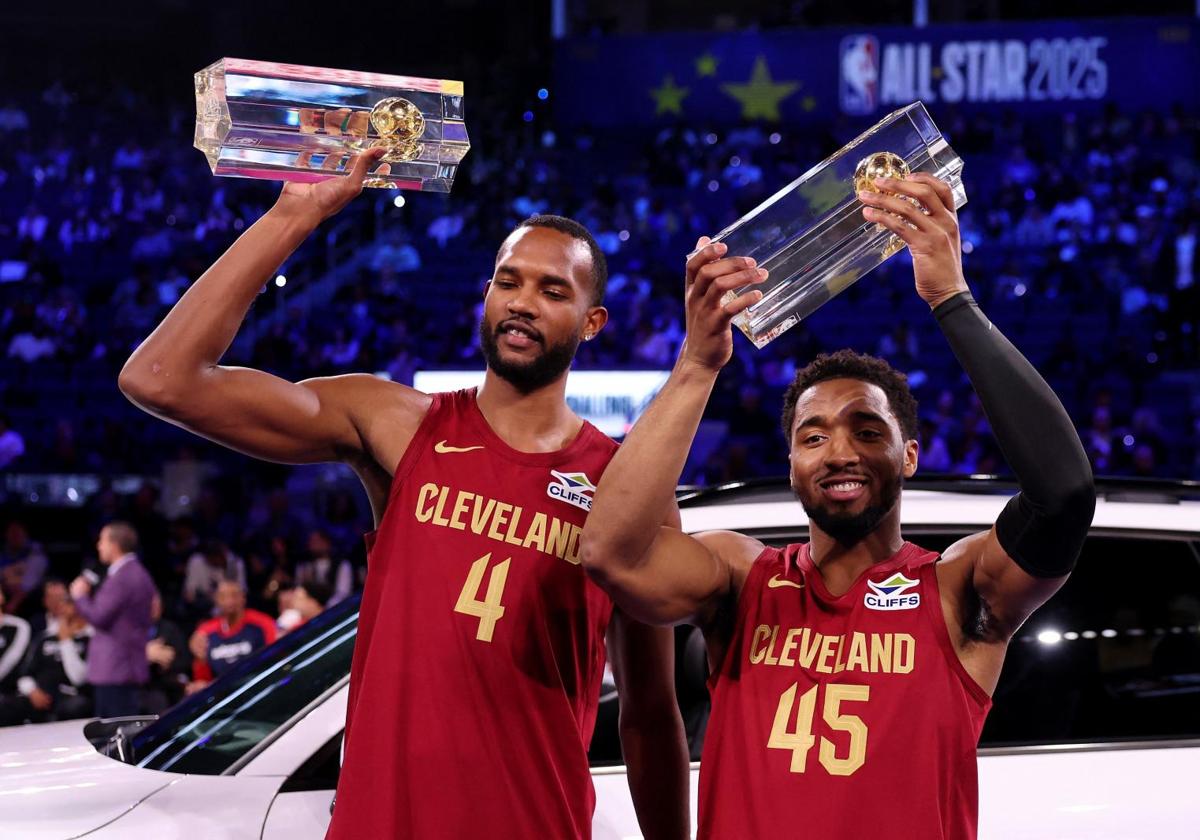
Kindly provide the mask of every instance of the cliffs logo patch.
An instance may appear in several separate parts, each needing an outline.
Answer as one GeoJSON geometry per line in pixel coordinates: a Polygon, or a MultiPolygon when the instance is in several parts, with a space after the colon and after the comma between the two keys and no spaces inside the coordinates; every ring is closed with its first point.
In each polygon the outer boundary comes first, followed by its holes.
{"type": "Polygon", "coordinates": [[[867,607],[875,610],[888,611],[914,609],[920,605],[920,592],[908,591],[919,584],[918,580],[910,579],[898,572],[882,582],[867,581],[870,590],[864,597],[864,602],[867,607]]]}
{"type": "Polygon", "coordinates": [[[583,472],[567,473],[550,470],[553,479],[547,487],[547,495],[551,497],[575,506],[585,511],[590,511],[592,503],[592,495],[597,487],[583,472]]]}

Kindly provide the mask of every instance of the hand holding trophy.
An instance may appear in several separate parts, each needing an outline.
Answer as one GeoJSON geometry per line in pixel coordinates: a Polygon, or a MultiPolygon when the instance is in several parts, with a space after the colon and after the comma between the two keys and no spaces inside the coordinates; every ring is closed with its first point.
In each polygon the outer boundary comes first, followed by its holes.
{"type": "MultiPolygon", "coordinates": [[[[945,183],[950,215],[967,202],[961,179],[963,163],[938,130],[920,101],[893,113],[711,239],[728,245],[728,253],[750,258],[769,272],[771,279],[755,289],[763,296],[738,314],[733,321],[758,348],[764,346],[901,249],[907,244],[897,227],[883,223],[884,217],[864,219],[862,194],[891,193],[904,198],[887,198],[916,210],[906,199],[919,200],[902,184],[921,183],[932,189],[918,172],[945,183]]],[[[750,285],[727,292],[727,302],[751,290],[750,285]]],[[[874,207],[887,212],[900,209],[896,203],[874,203],[874,207]]],[[[954,236],[957,245],[957,223],[954,219],[954,236]]]]}

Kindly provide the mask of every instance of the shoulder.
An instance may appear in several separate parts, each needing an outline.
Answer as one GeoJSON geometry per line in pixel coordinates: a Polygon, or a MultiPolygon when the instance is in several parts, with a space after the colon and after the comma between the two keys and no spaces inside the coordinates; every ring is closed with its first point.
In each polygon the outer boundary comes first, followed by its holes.
{"type": "Polygon", "coordinates": [[[219,618],[212,618],[203,621],[198,625],[195,632],[208,635],[219,631],[221,622],[219,618]]]}
{"type": "Polygon", "coordinates": [[[264,613],[251,609],[247,609],[245,613],[245,622],[249,624],[253,624],[264,628],[268,626],[274,629],[276,625],[274,620],[264,613]]]}
{"type": "Polygon", "coordinates": [[[708,549],[729,571],[734,592],[740,591],[755,562],[767,551],[768,547],[759,540],[737,532],[716,530],[696,533],[693,537],[708,549]]]}
{"type": "Polygon", "coordinates": [[[30,625],[25,619],[19,616],[6,614],[0,615],[0,625],[13,627],[18,630],[30,631],[30,625]]]}
{"type": "Polygon", "coordinates": [[[343,408],[352,418],[364,419],[381,410],[407,418],[415,423],[419,423],[434,401],[434,397],[403,384],[370,374],[356,373],[302,380],[300,384],[315,394],[322,402],[343,408]]]}

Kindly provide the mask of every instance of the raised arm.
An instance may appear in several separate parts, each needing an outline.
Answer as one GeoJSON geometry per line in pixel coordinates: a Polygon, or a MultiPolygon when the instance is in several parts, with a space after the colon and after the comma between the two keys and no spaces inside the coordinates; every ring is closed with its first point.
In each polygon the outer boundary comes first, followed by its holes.
{"type": "MultiPolygon", "coordinates": [[[[350,159],[348,176],[311,184],[287,183],[274,207],[242,235],[188,291],[127,361],[118,379],[122,392],[140,408],[190,431],[250,455],[272,461],[298,463],[354,459],[364,448],[358,415],[386,383],[361,375],[322,378],[293,383],[261,371],[219,365],[262,286],[279,265],[326,219],[338,212],[361,191],[365,173],[384,151],[379,148],[350,159]]],[[[416,411],[424,411],[423,396],[406,388],[416,411]]]]}
{"type": "Polygon", "coordinates": [[[702,619],[736,584],[735,577],[762,548],[757,542],[730,532],[714,532],[694,537],[662,524],[674,503],[675,489],[716,378],[732,352],[731,318],[760,298],[756,291],[723,306],[720,301],[725,292],[766,278],[750,258],[724,257],[725,244],[700,241],[700,250],[688,261],[686,274],[687,340],[668,382],[630,432],[601,478],[582,536],[582,562],[588,572],[621,609],[640,621],[667,625],[695,618],[702,619]]]}
{"type": "Polygon", "coordinates": [[[883,189],[916,199],[928,214],[906,201],[881,195],[863,195],[867,218],[889,227],[907,242],[913,256],[918,293],[928,303],[950,345],[979,396],[996,439],[1019,484],[1020,492],[1008,503],[992,529],[960,541],[943,553],[948,578],[960,584],[951,588],[952,612],[958,619],[952,633],[969,624],[980,641],[1006,642],[1024,620],[1060,587],[1072,569],[1090,527],[1096,499],[1090,464],[1072,422],[1054,392],[1029,362],[980,311],[963,280],[957,223],[948,186],[932,177],[917,174],[907,181],[883,181],[883,189]]]}

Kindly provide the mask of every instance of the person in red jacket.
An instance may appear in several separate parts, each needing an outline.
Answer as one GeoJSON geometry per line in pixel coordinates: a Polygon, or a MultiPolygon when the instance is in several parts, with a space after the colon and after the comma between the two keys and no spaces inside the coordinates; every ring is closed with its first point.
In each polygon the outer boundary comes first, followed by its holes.
{"type": "Polygon", "coordinates": [[[193,682],[188,685],[188,693],[201,689],[226,672],[236,663],[256,650],[274,642],[277,636],[275,622],[266,614],[246,607],[246,591],[236,580],[224,580],[219,584],[215,594],[218,615],[199,624],[191,639],[190,647],[195,657],[193,665],[193,682]]]}

